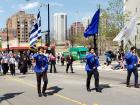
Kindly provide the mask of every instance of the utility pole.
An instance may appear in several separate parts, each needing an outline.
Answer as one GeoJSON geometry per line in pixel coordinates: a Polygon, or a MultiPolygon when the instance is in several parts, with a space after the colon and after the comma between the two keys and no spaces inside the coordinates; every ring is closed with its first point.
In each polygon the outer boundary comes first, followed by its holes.
{"type": "Polygon", "coordinates": [[[48,46],[50,46],[50,7],[48,2],[48,41],[47,40],[47,35],[46,38],[46,44],[48,42],[48,46]]]}
{"type": "MultiPolygon", "coordinates": [[[[48,24],[47,23],[48,28],[46,32],[47,32],[47,33],[45,37],[45,44],[48,46],[50,46],[50,7],[49,3],[47,4],[42,3],[40,7],[40,8],[43,7],[47,7],[48,15],[48,22],[47,20],[48,24]]],[[[43,33],[43,32],[42,31],[42,33],[43,33]]]]}
{"type": "Polygon", "coordinates": [[[6,25],[7,29],[7,50],[9,54],[9,39],[8,30],[9,32],[8,28],[8,24],[9,18],[6,25]]]}

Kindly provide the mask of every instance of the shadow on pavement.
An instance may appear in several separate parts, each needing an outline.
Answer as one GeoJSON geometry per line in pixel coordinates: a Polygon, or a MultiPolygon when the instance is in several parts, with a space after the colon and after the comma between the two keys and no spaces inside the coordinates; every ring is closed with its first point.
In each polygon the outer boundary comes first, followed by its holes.
{"type": "Polygon", "coordinates": [[[64,88],[61,88],[57,86],[54,86],[47,89],[48,90],[52,90],[46,93],[49,95],[52,95],[56,93],[57,93],[63,89],[64,88]]]}
{"type": "Polygon", "coordinates": [[[17,78],[25,78],[27,76],[20,76],[17,78]]]}
{"type": "Polygon", "coordinates": [[[110,88],[112,87],[108,84],[100,84],[100,86],[102,89],[106,88],[110,88]]]}
{"type": "Polygon", "coordinates": [[[25,92],[18,92],[16,93],[10,93],[4,94],[4,95],[0,97],[0,103],[5,100],[7,100],[15,97],[16,96],[21,94],[25,92]]]}
{"type": "MultiPolygon", "coordinates": [[[[101,91],[106,88],[110,88],[112,87],[108,84],[101,84],[99,85],[101,90],[101,91]]],[[[94,88],[92,89],[90,90],[97,90],[94,88]]]]}
{"type": "MultiPolygon", "coordinates": [[[[134,87],[134,83],[130,83],[130,87],[134,87]]],[[[126,82],[122,82],[122,83],[119,84],[125,84],[126,86],[126,82]]],[[[140,86],[140,84],[137,85],[140,86]]]]}

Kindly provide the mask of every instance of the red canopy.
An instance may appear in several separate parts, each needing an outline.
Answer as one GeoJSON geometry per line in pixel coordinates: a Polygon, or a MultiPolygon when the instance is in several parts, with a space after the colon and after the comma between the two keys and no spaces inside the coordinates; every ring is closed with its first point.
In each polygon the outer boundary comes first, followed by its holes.
{"type": "MultiPolygon", "coordinates": [[[[28,47],[10,47],[9,50],[28,50],[30,48],[28,47]]],[[[8,50],[8,48],[0,48],[0,51],[4,51],[8,50]]]]}

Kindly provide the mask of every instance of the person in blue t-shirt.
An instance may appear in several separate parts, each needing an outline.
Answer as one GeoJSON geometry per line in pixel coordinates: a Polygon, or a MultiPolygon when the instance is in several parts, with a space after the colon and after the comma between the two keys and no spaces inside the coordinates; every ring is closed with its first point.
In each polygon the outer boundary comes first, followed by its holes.
{"type": "Polygon", "coordinates": [[[135,78],[135,88],[139,88],[138,83],[138,71],[137,70],[138,58],[135,54],[136,52],[136,48],[135,47],[131,47],[130,52],[127,52],[124,57],[126,63],[127,73],[127,77],[126,86],[129,87],[130,87],[130,83],[129,85],[131,75],[133,71],[133,73],[135,78]]]}
{"type": "Polygon", "coordinates": [[[48,67],[48,58],[44,55],[43,51],[44,53],[44,48],[43,47],[39,47],[38,49],[38,53],[34,54],[33,56],[34,60],[36,63],[34,68],[35,74],[36,72],[37,86],[38,96],[41,97],[43,93],[44,96],[46,96],[46,93],[45,92],[47,87],[48,81],[47,73],[48,67]],[[41,78],[43,78],[44,84],[42,90],[42,94],[41,91],[41,78]]]}
{"type": "Polygon", "coordinates": [[[95,86],[96,92],[101,92],[101,90],[99,86],[99,73],[97,69],[98,66],[100,65],[99,62],[98,58],[94,52],[94,49],[91,48],[90,51],[90,53],[86,55],[86,64],[85,69],[87,73],[86,87],[88,92],[90,92],[91,91],[90,86],[90,82],[92,75],[94,75],[95,81],[95,86]]]}

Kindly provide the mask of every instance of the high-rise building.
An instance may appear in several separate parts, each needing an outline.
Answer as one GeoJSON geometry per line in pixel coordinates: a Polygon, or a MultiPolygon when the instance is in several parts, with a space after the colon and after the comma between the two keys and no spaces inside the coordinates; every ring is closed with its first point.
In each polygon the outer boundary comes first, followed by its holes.
{"type": "Polygon", "coordinates": [[[18,39],[19,46],[21,43],[25,43],[29,42],[29,34],[34,23],[35,19],[34,15],[32,14],[26,14],[25,11],[20,11],[18,12],[12,16],[7,20],[7,25],[8,31],[10,31],[15,34],[13,34],[15,38],[19,38],[18,39]]]}
{"type": "Polygon", "coordinates": [[[72,45],[73,46],[75,42],[75,39],[78,37],[76,36],[80,37],[79,36],[82,37],[83,37],[84,33],[84,28],[82,23],[80,22],[75,22],[70,26],[69,31],[69,39],[72,45]]]}
{"type": "MultiPolygon", "coordinates": [[[[2,40],[3,41],[7,41],[7,28],[2,28],[4,29],[0,29],[0,36],[2,40]]],[[[16,32],[9,30],[8,32],[9,40],[13,40],[15,35],[13,34],[16,32]]]]}
{"type": "Polygon", "coordinates": [[[139,45],[140,47],[140,8],[139,3],[140,5],[140,0],[134,0],[136,1],[130,0],[124,0],[124,13],[128,15],[127,16],[125,20],[126,20],[125,23],[127,24],[130,20],[132,17],[136,16],[136,18],[137,30],[138,31],[133,34],[137,34],[136,39],[135,41],[135,37],[132,41],[133,45],[137,44],[135,45],[140,48],[139,45]]]}
{"type": "Polygon", "coordinates": [[[86,29],[88,25],[89,25],[91,21],[91,17],[90,16],[88,17],[84,17],[82,20],[82,24],[83,22],[84,29],[86,29]]]}
{"type": "Polygon", "coordinates": [[[74,22],[71,26],[69,30],[69,34],[71,38],[71,36],[76,36],[81,35],[81,37],[84,33],[84,28],[82,23],[80,22],[74,22]]]}
{"type": "Polygon", "coordinates": [[[55,40],[57,44],[63,44],[64,42],[67,38],[67,15],[64,13],[55,13],[54,16],[54,40],[55,40]]]}

